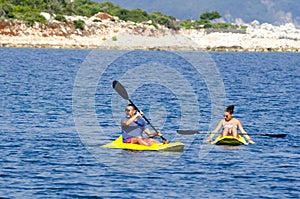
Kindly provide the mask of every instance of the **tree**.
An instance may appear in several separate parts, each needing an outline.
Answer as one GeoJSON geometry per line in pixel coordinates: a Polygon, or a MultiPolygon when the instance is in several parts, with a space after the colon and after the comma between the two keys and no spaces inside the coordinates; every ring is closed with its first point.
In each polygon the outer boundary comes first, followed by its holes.
{"type": "Polygon", "coordinates": [[[201,20],[211,21],[215,19],[221,18],[221,16],[217,11],[214,11],[210,12],[206,12],[201,14],[200,17],[201,20]]]}
{"type": "Polygon", "coordinates": [[[123,20],[128,21],[139,22],[143,22],[148,20],[148,15],[146,11],[139,9],[132,9],[134,10],[129,10],[127,14],[123,19],[123,20]]]}

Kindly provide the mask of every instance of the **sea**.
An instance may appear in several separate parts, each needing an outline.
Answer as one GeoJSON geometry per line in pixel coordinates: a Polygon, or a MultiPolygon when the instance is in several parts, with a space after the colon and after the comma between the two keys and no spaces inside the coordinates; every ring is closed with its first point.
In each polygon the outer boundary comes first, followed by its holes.
{"type": "Polygon", "coordinates": [[[135,50],[131,51],[9,48],[0,48],[0,98],[1,104],[0,121],[0,198],[172,198],[300,198],[300,116],[300,53],[269,52],[209,52],[187,51],[149,51],[135,50]],[[161,131],[170,142],[181,142],[185,144],[184,152],[135,151],[100,147],[118,138],[121,132],[120,121],[125,115],[125,108],[130,100],[141,110],[152,126],[161,131]],[[224,109],[229,105],[235,105],[234,116],[240,120],[245,130],[256,144],[233,146],[214,145],[204,142],[209,134],[223,117],[224,109]],[[117,79],[126,91],[118,93],[111,85],[117,79]],[[286,138],[276,138],[265,134],[286,134],[286,138]],[[189,135],[179,134],[176,130],[191,130],[189,135]]]}

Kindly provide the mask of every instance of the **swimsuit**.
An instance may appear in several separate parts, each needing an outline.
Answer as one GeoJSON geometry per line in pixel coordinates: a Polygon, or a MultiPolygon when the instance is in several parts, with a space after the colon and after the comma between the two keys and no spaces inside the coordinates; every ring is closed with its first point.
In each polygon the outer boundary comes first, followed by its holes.
{"type": "MultiPolygon", "coordinates": [[[[132,137],[129,138],[122,142],[127,143],[131,143],[131,140],[134,138],[132,137]]],[[[146,140],[148,138],[142,138],[142,140],[146,140]]]]}
{"type": "Polygon", "coordinates": [[[232,134],[232,130],[233,128],[237,129],[237,125],[233,124],[224,124],[223,127],[223,131],[226,127],[227,128],[229,129],[228,133],[231,134],[232,134]]]}
{"type": "Polygon", "coordinates": [[[225,124],[224,123],[223,128],[227,128],[231,129],[234,128],[232,127],[237,128],[237,125],[233,124],[225,124]]]}

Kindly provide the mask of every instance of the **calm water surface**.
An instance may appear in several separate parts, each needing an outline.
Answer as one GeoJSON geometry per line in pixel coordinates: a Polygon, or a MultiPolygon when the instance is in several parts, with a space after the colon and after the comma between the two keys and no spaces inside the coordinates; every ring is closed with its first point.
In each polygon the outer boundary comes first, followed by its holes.
{"type": "Polygon", "coordinates": [[[201,60],[206,69],[199,72],[192,66],[194,62],[177,54],[160,51],[134,51],[130,52],[114,51],[100,51],[94,52],[83,50],[19,49],[0,49],[0,93],[1,97],[0,164],[0,198],[7,198],[300,198],[299,116],[300,106],[299,86],[300,82],[300,53],[209,53],[210,60],[206,60],[208,54],[202,55],[186,52],[186,56],[194,60],[201,60]],[[121,150],[105,149],[98,147],[115,139],[120,131],[119,124],[127,101],[118,96],[111,87],[111,83],[115,78],[121,81],[127,88],[131,98],[163,133],[170,141],[181,141],[187,144],[183,153],[138,152],[121,150]],[[178,128],[190,128],[205,132],[214,127],[216,114],[218,120],[222,118],[222,110],[229,104],[236,105],[235,116],[240,119],[248,133],[287,133],[287,138],[275,138],[252,135],[255,145],[233,147],[213,146],[202,143],[206,135],[184,136],[176,134],[178,128]],[[222,107],[212,112],[215,103],[222,107]],[[214,91],[225,95],[213,95],[214,91]],[[218,73],[211,74],[216,69],[218,73]]]}

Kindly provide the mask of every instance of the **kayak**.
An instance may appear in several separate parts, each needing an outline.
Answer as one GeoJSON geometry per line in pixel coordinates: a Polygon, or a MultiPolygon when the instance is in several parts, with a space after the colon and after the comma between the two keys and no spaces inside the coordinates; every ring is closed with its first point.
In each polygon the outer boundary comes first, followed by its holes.
{"type": "Polygon", "coordinates": [[[212,144],[221,145],[228,145],[235,146],[245,144],[243,145],[248,145],[248,144],[245,139],[241,136],[237,136],[239,137],[237,138],[233,136],[226,136],[222,137],[221,135],[215,139],[212,144]]]}
{"type": "Polygon", "coordinates": [[[154,144],[150,146],[146,146],[138,144],[124,143],[123,143],[122,139],[122,135],[120,135],[117,139],[105,145],[100,146],[103,148],[126,149],[129,150],[153,151],[163,151],[178,152],[182,152],[184,148],[184,144],[180,142],[174,142],[167,144],[154,144]]]}
{"type": "Polygon", "coordinates": [[[245,144],[243,145],[248,145],[248,144],[245,139],[241,136],[237,136],[239,137],[237,138],[233,136],[226,136],[222,137],[221,135],[215,139],[212,143],[212,144],[221,145],[228,145],[235,146],[245,144]]]}

